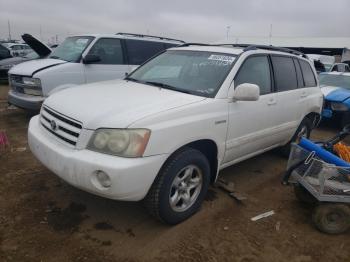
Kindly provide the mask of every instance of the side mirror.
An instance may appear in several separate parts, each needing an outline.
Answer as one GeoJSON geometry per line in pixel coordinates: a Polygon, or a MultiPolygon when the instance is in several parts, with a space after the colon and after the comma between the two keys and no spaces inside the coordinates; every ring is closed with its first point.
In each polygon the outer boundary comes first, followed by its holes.
{"type": "Polygon", "coordinates": [[[101,61],[101,58],[97,55],[91,54],[86,55],[83,59],[83,63],[86,64],[90,64],[95,63],[101,61]]]}
{"type": "Polygon", "coordinates": [[[234,91],[233,97],[233,101],[256,101],[259,99],[260,93],[260,89],[258,85],[254,84],[246,83],[244,83],[237,86],[234,91]]]}

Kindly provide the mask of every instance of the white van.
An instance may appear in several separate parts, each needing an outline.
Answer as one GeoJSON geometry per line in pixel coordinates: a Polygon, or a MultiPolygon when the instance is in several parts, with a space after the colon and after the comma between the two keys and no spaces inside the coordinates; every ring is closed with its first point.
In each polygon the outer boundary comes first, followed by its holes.
{"type": "Polygon", "coordinates": [[[144,62],[158,53],[168,48],[176,46],[183,43],[183,41],[168,38],[144,35],[140,35],[125,33],[119,33],[115,35],[91,35],[73,36],[69,37],[52,52],[47,58],[25,62],[13,67],[9,72],[9,83],[11,88],[8,95],[8,102],[18,107],[29,110],[38,111],[45,98],[49,96],[52,92],[76,85],[86,83],[122,78],[128,73],[144,62]]]}
{"type": "Polygon", "coordinates": [[[72,185],[92,193],[112,199],[135,201],[144,199],[147,207],[154,216],[170,224],[176,224],[191,216],[198,210],[207,192],[209,183],[215,181],[221,169],[276,147],[286,145],[302,136],[309,137],[312,129],[319,120],[323,102],[323,96],[318,84],[316,73],[310,62],[295,51],[264,46],[237,47],[186,44],[180,47],[171,48],[138,68],[125,79],[94,83],[57,92],[45,100],[40,115],[31,118],[28,133],[28,143],[34,155],[53,172],[72,185]]]}

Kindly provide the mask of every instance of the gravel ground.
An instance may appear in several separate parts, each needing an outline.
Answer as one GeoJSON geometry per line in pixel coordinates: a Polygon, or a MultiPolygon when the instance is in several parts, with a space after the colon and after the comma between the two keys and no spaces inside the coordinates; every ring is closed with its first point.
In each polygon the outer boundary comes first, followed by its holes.
{"type": "MultiPolygon", "coordinates": [[[[211,188],[201,210],[190,219],[179,225],[171,227],[161,224],[148,215],[140,203],[119,202],[101,198],[76,189],[59,179],[36,160],[28,149],[26,133],[30,117],[24,111],[7,108],[7,85],[0,85],[0,131],[6,131],[10,144],[9,148],[0,151],[0,261],[248,261],[350,261],[350,241],[349,234],[330,236],[318,232],[311,223],[311,208],[296,201],[291,188],[281,186],[280,179],[286,167],[286,160],[274,152],[269,152],[223,170],[220,175],[225,179],[234,182],[237,190],[249,198],[242,203],[238,203],[219,188],[211,188]],[[252,216],[274,209],[275,215],[255,222],[249,221],[252,216]]],[[[314,131],[313,136],[318,139],[326,138],[335,133],[335,129],[324,127],[314,131]]]]}

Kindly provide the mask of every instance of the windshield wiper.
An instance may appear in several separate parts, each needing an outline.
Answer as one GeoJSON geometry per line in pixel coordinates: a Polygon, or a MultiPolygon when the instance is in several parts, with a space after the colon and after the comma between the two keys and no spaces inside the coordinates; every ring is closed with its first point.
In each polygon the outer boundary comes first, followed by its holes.
{"type": "Polygon", "coordinates": [[[132,81],[135,82],[139,83],[143,83],[143,82],[134,78],[130,77],[125,77],[124,80],[132,81]]]}
{"type": "Polygon", "coordinates": [[[50,56],[50,58],[57,59],[62,59],[60,57],[56,56],[50,56]]]}
{"type": "Polygon", "coordinates": [[[171,90],[185,93],[189,94],[193,94],[192,93],[191,91],[179,88],[166,84],[157,82],[149,81],[147,81],[142,83],[147,84],[159,87],[166,89],[167,89],[171,90]]]}

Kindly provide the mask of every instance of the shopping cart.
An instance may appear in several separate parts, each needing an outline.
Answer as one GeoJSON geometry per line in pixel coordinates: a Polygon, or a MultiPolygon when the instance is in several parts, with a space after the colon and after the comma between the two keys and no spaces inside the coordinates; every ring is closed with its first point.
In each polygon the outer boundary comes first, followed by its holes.
{"type": "Polygon", "coordinates": [[[286,172],[283,178],[283,185],[293,185],[296,196],[300,201],[315,205],[312,218],[314,224],[320,231],[331,234],[338,234],[347,231],[350,227],[350,163],[346,162],[338,157],[333,150],[333,146],[350,134],[350,128],[347,127],[336,136],[325,142],[313,142],[307,139],[302,138],[299,144],[292,144],[286,172]]]}

